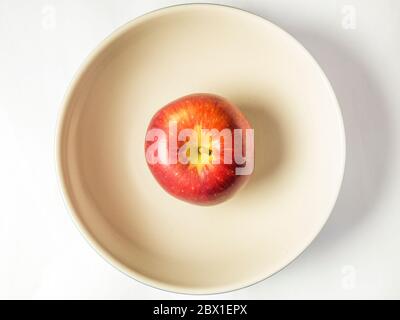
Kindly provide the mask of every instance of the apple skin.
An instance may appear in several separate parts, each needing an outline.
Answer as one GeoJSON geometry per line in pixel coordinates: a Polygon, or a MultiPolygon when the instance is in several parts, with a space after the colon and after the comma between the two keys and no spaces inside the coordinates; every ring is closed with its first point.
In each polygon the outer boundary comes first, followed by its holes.
{"type": "MultiPolygon", "coordinates": [[[[162,188],[171,195],[181,200],[198,205],[212,205],[220,203],[228,199],[247,182],[249,175],[235,175],[235,167],[240,167],[233,159],[231,164],[226,164],[222,161],[218,164],[211,164],[204,166],[199,170],[189,164],[183,164],[178,161],[176,164],[147,163],[153,175],[162,188]]],[[[162,129],[168,136],[169,132],[169,121],[174,120],[177,124],[177,133],[186,128],[192,129],[199,125],[203,128],[223,130],[227,128],[231,130],[233,136],[233,129],[251,129],[250,124],[239,109],[220,96],[204,93],[198,93],[182,97],[168,104],[157,112],[150,121],[147,132],[153,128],[162,129]]],[[[152,142],[145,140],[145,153],[152,142]]],[[[242,147],[245,151],[245,138],[243,137],[242,147]]],[[[234,143],[230,149],[234,160],[233,147],[234,143]]],[[[178,142],[178,148],[184,144],[184,142],[178,142]]],[[[223,150],[221,150],[221,160],[223,157],[223,150]]],[[[167,144],[164,149],[168,149],[167,144]]]]}

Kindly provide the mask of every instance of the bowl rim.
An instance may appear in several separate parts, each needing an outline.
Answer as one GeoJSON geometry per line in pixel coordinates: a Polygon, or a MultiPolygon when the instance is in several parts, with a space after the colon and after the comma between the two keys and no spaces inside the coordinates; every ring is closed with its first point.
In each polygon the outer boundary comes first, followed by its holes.
{"type": "Polygon", "coordinates": [[[257,14],[243,9],[228,5],[205,3],[190,3],[188,4],[180,4],[163,7],[143,14],[127,22],[116,29],[98,44],[83,61],[75,73],[67,88],[58,112],[54,144],[55,156],[55,167],[59,191],[67,211],[74,224],[84,238],[89,244],[105,261],[130,278],[150,287],[172,293],[198,295],[222,294],[246,288],[259,283],[280,272],[300,257],[320,233],[326,224],[333,210],[340,192],[345,172],[346,152],[346,141],[343,117],[338,101],[331,84],[320,65],[304,46],[292,35],[275,24],[257,14]],[[307,56],[319,73],[323,82],[329,93],[337,113],[340,127],[342,155],[340,161],[340,171],[334,196],[331,201],[327,215],[321,225],[304,245],[287,259],[273,272],[259,273],[254,278],[235,282],[228,285],[197,288],[166,283],[141,274],[119,261],[113,254],[103,247],[88,230],[76,211],[66,185],[63,168],[62,154],[64,125],[69,105],[80,80],[94,59],[116,39],[125,32],[148,19],[154,18],[158,15],[179,10],[183,7],[197,9],[206,9],[217,8],[246,15],[250,18],[259,20],[273,28],[299,48],[303,54],[307,56]]]}

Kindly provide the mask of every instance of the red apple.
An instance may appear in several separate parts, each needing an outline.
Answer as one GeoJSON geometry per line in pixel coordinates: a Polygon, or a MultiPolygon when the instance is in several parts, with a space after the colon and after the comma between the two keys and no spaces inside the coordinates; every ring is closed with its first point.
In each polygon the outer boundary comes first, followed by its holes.
{"type": "Polygon", "coordinates": [[[170,194],[179,199],[192,203],[202,205],[210,205],[222,202],[232,196],[247,180],[253,170],[254,160],[254,135],[249,123],[239,109],[223,98],[212,94],[193,94],[178,99],[170,103],[158,111],[151,120],[146,133],[145,152],[148,165],[153,175],[160,185],[170,194]]]}

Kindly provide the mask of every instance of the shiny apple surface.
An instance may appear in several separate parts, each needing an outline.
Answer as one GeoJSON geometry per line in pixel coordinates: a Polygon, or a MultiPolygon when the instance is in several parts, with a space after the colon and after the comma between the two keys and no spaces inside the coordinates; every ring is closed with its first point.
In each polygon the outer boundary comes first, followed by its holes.
{"type": "Polygon", "coordinates": [[[246,133],[250,133],[251,126],[239,109],[220,96],[209,94],[192,94],[178,99],[170,103],[157,112],[152,118],[148,127],[147,132],[154,130],[162,130],[165,134],[163,144],[152,136],[145,143],[145,154],[150,151],[151,146],[158,143],[154,151],[158,156],[164,155],[166,162],[148,163],[153,175],[162,187],[169,193],[179,199],[196,204],[203,205],[217,204],[229,198],[247,181],[253,171],[251,167],[245,174],[238,174],[236,169],[247,164],[235,162],[235,141],[239,140],[240,147],[239,154],[245,154],[244,160],[249,162],[252,167],[254,163],[254,144],[246,146],[246,133]],[[187,158],[176,152],[173,158],[169,153],[176,150],[183,150],[187,158]],[[179,140],[180,135],[185,130],[189,131],[179,140]],[[241,132],[235,140],[235,133],[241,132]]]}

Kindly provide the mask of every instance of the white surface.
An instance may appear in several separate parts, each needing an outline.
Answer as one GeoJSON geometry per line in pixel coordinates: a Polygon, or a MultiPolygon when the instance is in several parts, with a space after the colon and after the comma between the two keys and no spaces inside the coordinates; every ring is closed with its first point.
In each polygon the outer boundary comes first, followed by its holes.
{"type": "MultiPolygon", "coordinates": [[[[230,291],[264,279],[284,267],[300,254],[318,234],[329,217],[336,200],[343,177],[345,154],[344,126],[338,103],[326,78],[309,54],[295,40],[273,24],[238,9],[212,5],[185,5],[159,10],[134,21],[117,31],[97,52],[75,81],[67,99],[59,139],[59,171],[62,176],[66,198],[82,231],[100,252],[122,270],[141,281],[166,290],[189,293],[213,293],[230,291]],[[142,151],[135,150],[135,146],[142,146],[148,123],[161,106],[178,97],[193,92],[213,92],[227,98],[247,116],[255,132],[256,168],[248,185],[230,200],[215,206],[196,206],[177,200],[159,187],[149,169],[142,151]]],[[[218,127],[218,123],[209,122],[210,113],[197,122],[206,127],[218,127]]],[[[184,116],[176,112],[170,115],[183,123],[184,116]]],[[[218,171],[210,169],[208,174],[217,175],[218,171]]],[[[239,115],[235,124],[241,127],[239,115]]],[[[164,168],[153,169],[153,173],[164,168]]],[[[184,188],[184,180],[179,187],[184,188]]]]}
{"type": "MultiPolygon", "coordinates": [[[[60,196],[54,166],[54,134],[60,104],[69,82],[84,58],[100,41],[117,27],[143,13],[179,2],[171,1],[15,1],[0,0],[0,233],[0,298],[149,298],[188,299],[194,296],[177,295],[151,288],[130,279],[112,267],[94,252],[73,225],[60,196]]],[[[398,196],[400,187],[400,90],[400,68],[398,62],[400,50],[400,4],[396,1],[345,1],[288,1],[219,1],[263,16],[295,36],[317,59],[331,81],[342,108],[347,136],[347,165],[343,187],[331,218],[319,237],[300,258],[274,277],[250,287],[230,293],[202,298],[400,298],[400,252],[400,201],[398,196]],[[349,16],[355,10],[355,26],[349,16]]]]}

